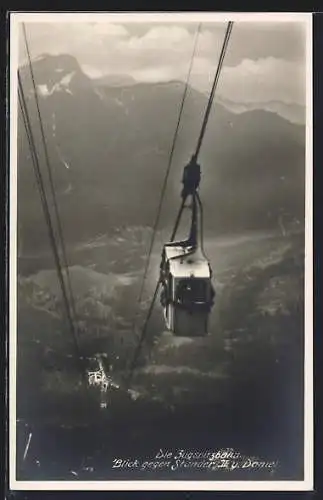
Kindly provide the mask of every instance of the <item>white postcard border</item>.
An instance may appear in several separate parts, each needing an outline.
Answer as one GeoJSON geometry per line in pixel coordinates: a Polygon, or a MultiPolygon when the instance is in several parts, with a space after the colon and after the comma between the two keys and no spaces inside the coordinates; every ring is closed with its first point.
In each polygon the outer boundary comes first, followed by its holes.
{"type": "Polygon", "coordinates": [[[312,15],[308,13],[199,13],[153,12],[142,13],[134,12],[122,13],[74,12],[34,13],[10,12],[10,162],[9,177],[10,181],[9,204],[9,248],[10,252],[9,263],[9,436],[9,485],[11,490],[58,490],[109,491],[124,490],[207,491],[308,491],[313,489],[313,440],[314,436],[313,423],[313,236],[312,232],[313,216],[313,176],[312,172],[313,160],[312,143],[313,139],[312,66],[312,15]],[[146,480],[126,481],[18,481],[15,476],[16,464],[16,364],[17,342],[16,334],[17,326],[17,181],[17,111],[18,25],[22,22],[116,22],[120,23],[133,22],[148,23],[175,22],[197,23],[202,22],[208,23],[232,21],[237,22],[305,22],[307,27],[306,46],[307,55],[306,86],[306,169],[305,232],[305,352],[304,369],[305,373],[304,396],[304,481],[185,481],[175,480],[152,481],[146,480]]]}

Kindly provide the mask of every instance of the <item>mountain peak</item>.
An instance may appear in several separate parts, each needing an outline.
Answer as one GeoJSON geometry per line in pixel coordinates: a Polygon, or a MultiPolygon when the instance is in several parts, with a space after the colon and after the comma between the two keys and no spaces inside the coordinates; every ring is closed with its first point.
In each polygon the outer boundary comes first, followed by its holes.
{"type": "MultiPolygon", "coordinates": [[[[56,89],[67,89],[73,79],[73,84],[75,87],[75,83],[87,86],[89,85],[90,80],[83,72],[76,58],[68,54],[61,54],[57,55],[47,54],[42,54],[32,60],[32,68],[36,84],[41,94],[45,96],[50,95],[56,89]]],[[[29,89],[32,88],[31,76],[29,68],[29,64],[25,64],[20,70],[21,76],[25,86],[29,89]]]]}
{"type": "MultiPolygon", "coordinates": [[[[32,59],[32,64],[34,71],[51,71],[60,70],[61,72],[76,71],[81,71],[80,65],[75,57],[71,55],[67,54],[60,54],[56,55],[47,53],[44,53],[32,59]]],[[[27,70],[30,64],[26,63],[21,67],[21,71],[27,70]]]]}

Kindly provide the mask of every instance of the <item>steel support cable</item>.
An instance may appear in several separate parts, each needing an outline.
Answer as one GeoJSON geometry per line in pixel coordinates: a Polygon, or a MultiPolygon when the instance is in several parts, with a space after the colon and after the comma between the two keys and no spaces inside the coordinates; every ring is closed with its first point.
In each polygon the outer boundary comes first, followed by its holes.
{"type": "MultiPolygon", "coordinates": [[[[197,47],[197,44],[201,28],[201,24],[199,24],[195,36],[194,44],[184,90],[180,106],[178,118],[174,134],[173,140],[166,171],[162,187],[161,194],[157,210],[157,213],[153,229],[153,233],[149,248],[145,266],[144,273],[138,299],[138,305],[140,306],[142,299],[146,278],[147,278],[150,261],[160,217],[168,180],[172,164],[173,157],[175,149],[180,125],[184,106],[188,89],[188,85],[190,78],[194,60],[197,47]]],[[[147,329],[148,322],[146,319],[138,345],[139,347],[139,352],[136,348],[134,359],[135,363],[139,353],[142,343],[143,331],[147,329]]],[[[158,281],[151,305],[148,312],[149,319],[152,312],[155,300],[156,299],[159,286],[159,282],[158,281]]],[[[132,362],[131,368],[132,372],[136,364],[132,362]]]]}
{"type": "Polygon", "coordinates": [[[65,306],[68,325],[71,331],[76,354],[82,377],[86,380],[85,372],[77,339],[73,321],[70,311],[69,303],[65,285],[64,278],[61,267],[59,255],[55,239],[55,235],[53,227],[45,189],[34,139],[23,89],[19,71],[18,72],[18,98],[25,130],[28,143],[30,150],[31,157],[37,183],[41,199],[45,220],[48,230],[50,242],[53,251],[55,264],[60,285],[62,291],[63,301],[65,306]]]}
{"type": "Polygon", "coordinates": [[[177,217],[175,221],[175,225],[174,226],[173,231],[170,238],[170,242],[173,242],[175,238],[177,231],[178,227],[181,217],[184,208],[185,200],[184,198],[181,203],[177,217]]]}
{"type": "MultiPolygon", "coordinates": [[[[233,22],[229,22],[226,31],[223,44],[221,51],[217,68],[214,80],[208,101],[204,117],[202,124],[197,146],[195,153],[196,160],[197,160],[204,136],[207,124],[215,93],[220,75],[226,51],[233,26],[233,22]]],[[[184,206],[184,201],[182,201],[176,220],[174,228],[171,237],[171,242],[175,238],[178,227],[184,206]]],[[[200,199],[198,195],[198,201],[202,213],[202,204],[200,199]]]]}
{"type": "Polygon", "coordinates": [[[142,345],[146,337],[149,321],[152,314],[155,302],[158,295],[160,284],[160,280],[158,280],[150,306],[144,323],[139,341],[136,348],[132,362],[130,367],[129,374],[126,380],[126,385],[127,389],[130,386],[135,368],[136,368],[139,355],[141,351],[142,345]]]}
{"type": "Polygon", "coordinates": [[[233,26],[233,22],[229,20],[225,35],[223,45],[221,51],[217,68],[207,107],[203,121],[200,134],[197,145],[195,153],[196,159],[197,160],[200,150],[204,136],[209,116],[211,110],[214,97],[217,86],[221,72],[223,63],[227,48],[233,26]]]}
{"type": "Polygon", "coordinates": [[[29,64],[30,74],[33,86],[38,118],[43,146],[49,181],[50,189],[52,197],[57,226],[58,235],[61,247],[63,265],[66,275],[67,287],[69,295],[73,317],[76,321],[76,307],[72,288],[66,251],[63,232],[59,212],[52,171],[47,145],[40,109],[35,78],[31,58],[25,24],[22,23],[25,45],[29,64]]]}

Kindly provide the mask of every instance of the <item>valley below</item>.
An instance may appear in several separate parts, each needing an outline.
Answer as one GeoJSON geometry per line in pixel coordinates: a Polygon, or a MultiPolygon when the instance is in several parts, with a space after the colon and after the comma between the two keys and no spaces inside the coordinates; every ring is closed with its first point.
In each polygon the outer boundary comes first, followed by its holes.
{"type": "Polygon", "coordinates": [[[253,232],[206,239],[205,248],[213,269],[216,300],[211,316],[209,336],[199,339],[177,338],[165,331],[161,309],[158,299],[129,391],[124,388],[123,381],[132,358],[157,279],[160,253],[165,234],[160,233],[156,241],[142,303],[138,305],[138,295],[151,232],[148,228],[121,229],[113,236],[105,234],[68,248],[71,282],[75,293],[80,347],[88,364],[93,357],[101,356],[116,387],[107,389],[107,408],[100,408],[100,394],[94,389],[86,389],[82,383],[72,340],[65,321],[57,277],[49,254],[21,256],[18,263],[17,442],[18,478],[36,480],[199,479],[301,479],[303,448],[303,321],[304,235],[300,232],[253,232]],[[176,471],[120,468],[112,468],[113,459],[151,460],[160,449],[215,450],[228,448],[238,450],[243,456],[278,462],[276,469],[208,470],[180,468],[176,471]],[[33,435],[27,460],[21,461],[29,432],[33,435]]]}

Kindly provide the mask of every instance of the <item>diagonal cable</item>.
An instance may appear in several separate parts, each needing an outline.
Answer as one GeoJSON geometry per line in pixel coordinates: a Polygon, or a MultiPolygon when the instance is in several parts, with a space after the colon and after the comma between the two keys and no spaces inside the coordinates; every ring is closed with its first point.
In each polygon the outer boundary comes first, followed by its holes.
{"type": "Polygon", "coordinates": [[[67,322],[71,331],[76,354],[80,367],[82,376],[85,378],[85,374],[83,364],[81,361],[81,355],[78,343],[73,321],[70,310],[68,297],[66,289],[63,275],[52,222],[45,189],[34,139],[23,89],[19,71],[18,72],[18,98],[27,139],[29,146],[36,179],[41,199],[44,214],[49,234],[50,243],[52,247],[57,272],[66,311],[67,322]]]}
{"type": "Polygon", "coordinates": [[[22,24],[26,50],[28,58],[31,78],[33,86],[36,105],[39,124],[40,128],[46,163],[51,193],[52,196],[54,209],[57,225],[58,234],[60,242],[62,255],[63,265],[66,275],[67,285],[71,306],[72,313],[75,321],[76,317],[76,310],[75,301],[72,288],[67,258],[63,232],[59,213],[54,181],[52,171],[47,145],[43,123],[41,115],[37,90],[33,68],[31,58],[25,24],[22,24]]]}

